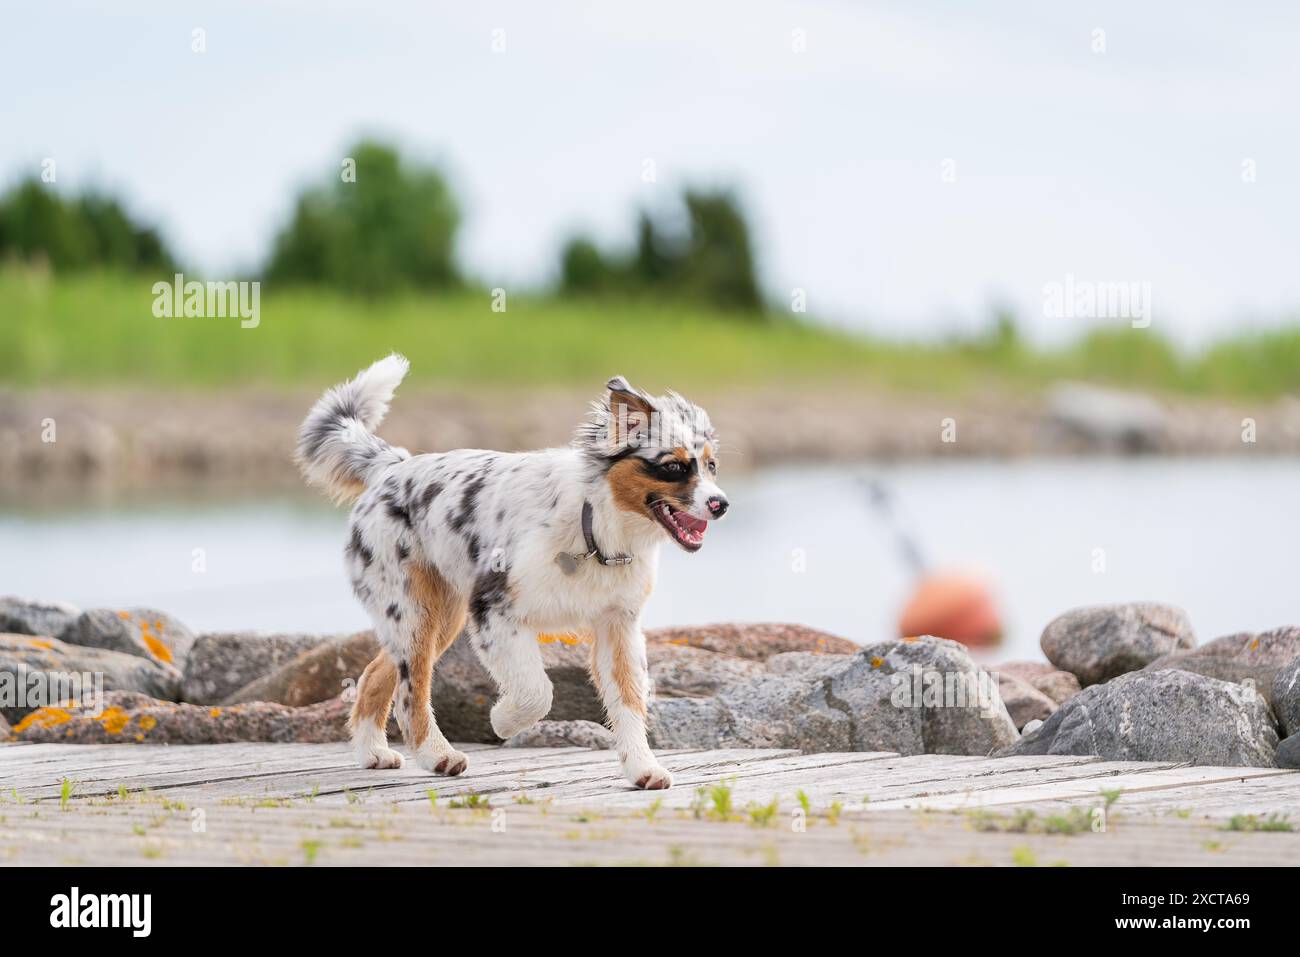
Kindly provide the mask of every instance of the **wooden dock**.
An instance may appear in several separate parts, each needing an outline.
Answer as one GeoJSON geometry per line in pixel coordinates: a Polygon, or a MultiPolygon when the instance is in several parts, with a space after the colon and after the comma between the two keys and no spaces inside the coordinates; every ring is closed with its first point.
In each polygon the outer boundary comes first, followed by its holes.
{"type": "Polygon", "coordinates": [[[356,769],[346,745],[238,744],[195,746],[11,744],[0,748],[0,861],[7,865],[117,864],[418,865],[547,864],[962,865],[1300,864],[1300,773],[1276,769],[1193,767],[1172,763],[1109,762],[1087,757],[989,758],[878,753],[801,754],[780,749],[663,752],[660,758],[676,777],[670,792],[638,792],[623,783],[611,752],[462,745],[472,761],[467,775],[453,779],[430,776],[409,763],[398,772],[356,769]]]}

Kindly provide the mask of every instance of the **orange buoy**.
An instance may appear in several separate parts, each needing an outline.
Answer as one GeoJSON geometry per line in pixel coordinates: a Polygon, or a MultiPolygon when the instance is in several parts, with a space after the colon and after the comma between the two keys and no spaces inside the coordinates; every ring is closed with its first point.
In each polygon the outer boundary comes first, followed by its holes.
{"type": "Polygon", "coordinates": [[[960,642],[970,647],[988,647],[1000,643],[1002,635],[1001,621],[989,587],[980,577],[966,573],[949,571],[925,574],[918,582],[900,617],[899,628],[900,637],[931,635],[960,642]]]}

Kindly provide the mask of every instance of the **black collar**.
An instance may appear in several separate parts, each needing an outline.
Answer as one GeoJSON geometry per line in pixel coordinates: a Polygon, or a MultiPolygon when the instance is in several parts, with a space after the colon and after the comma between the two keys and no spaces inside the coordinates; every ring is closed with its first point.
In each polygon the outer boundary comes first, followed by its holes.
{"type": "Polygon", "coordinates": [[[581,516],[581,522],[586,552],[582,554],[562,553],[557,554],[556,560],[565,574],[574,574],[580,563],[594,557],[601,566],[629,566],[633,560],[632,556],[619,555],[607,556],[601,552],[595,540],[593,529],[593,509],[589,501],[584,501],[581,516]]]}

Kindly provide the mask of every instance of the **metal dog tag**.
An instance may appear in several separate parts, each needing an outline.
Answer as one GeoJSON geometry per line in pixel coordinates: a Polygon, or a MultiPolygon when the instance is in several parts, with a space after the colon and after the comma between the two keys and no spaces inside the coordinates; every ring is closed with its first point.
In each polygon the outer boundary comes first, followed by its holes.
{"type": "Polygon", "coordinates": [[[569,553],[558,553],[556,557],[556,561],[564,575],[573,575],[576,571],[580,561],[586,558],[586,555],[579,556],[569,553]]]}

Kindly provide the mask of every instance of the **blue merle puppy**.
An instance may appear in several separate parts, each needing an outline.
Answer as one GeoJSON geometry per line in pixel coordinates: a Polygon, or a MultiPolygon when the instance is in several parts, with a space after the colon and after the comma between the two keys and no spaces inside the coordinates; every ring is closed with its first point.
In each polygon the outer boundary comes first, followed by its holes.
{"type": "Polygon", "coordinates": [[[653,398],[615,376],[569,447],[522,453],[468,450],[413,455],[374,434],[409,366],[406,358],[391,354],[324,395],[305,420],[298,435],[298,459],[307,479],[342,501],[355,497],[345,555],[355,593],[371,616],[382,650],[363,673],[350,719],[357,759],[364,768],[399,768],[403,758],[388,746],[385,729],[392,700],[405,743],[421,769],[454,776],[466,771],[467,757],[450,745],[436,724],[430,701],[432,668],[453,640],[465,633],[500,691],[491,713],[492,729],[503,738],[511,737],[549,714],[553,689],[545,670],[537,636],[545,632],[575,632],[592,636],[591,675],[604,703],[625,777],[638,788],[667,789],[673,780],[649,749],[645,724],[649,683],[641,616],[655,579],[659,546],[666,538],[690,553],[699,550],[709,521],[723,517],[729,502],[716,483],[716,437],[706,412],[675,393],[653,398]]]}

